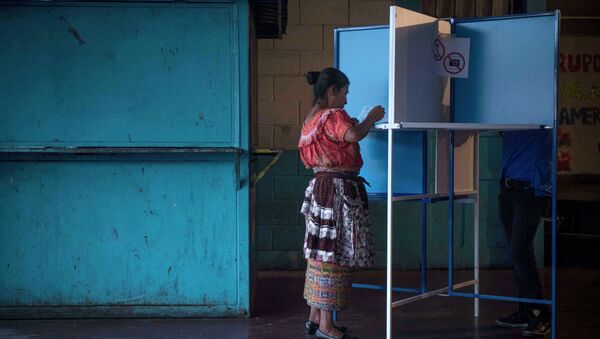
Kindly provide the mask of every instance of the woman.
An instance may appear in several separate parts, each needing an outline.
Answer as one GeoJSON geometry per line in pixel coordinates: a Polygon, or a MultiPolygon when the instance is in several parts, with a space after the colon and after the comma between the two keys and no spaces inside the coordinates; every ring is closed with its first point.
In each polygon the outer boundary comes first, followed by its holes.
{"type": "Polygon", "coordinates": [[[311,308],[305,331],[309,334],[316,334],[316,338],[345,338],[345,328],[334,325],[331,312],[346,308],[350,289],[350,267],[368,267],[372,265],[373,247],[369,221],[368,204],[363,178],[357,175],[363,164],[358,141],[364,138],[374,124],[384,117],[384,109],[380,106],[373,108],[363,122],[352,119],[343,108],[347,102],[349,80],[345,74],[334,68],[327,68],[319,72],[308,72],[307,77],[308,83],[313,86],[315,100],[311,110],[306,117],[298,146],[303,163],[316,174],[307,187],[301,211],[305,216],[306,230],[303,250],[307,263],[304,297],[311,308]]]}

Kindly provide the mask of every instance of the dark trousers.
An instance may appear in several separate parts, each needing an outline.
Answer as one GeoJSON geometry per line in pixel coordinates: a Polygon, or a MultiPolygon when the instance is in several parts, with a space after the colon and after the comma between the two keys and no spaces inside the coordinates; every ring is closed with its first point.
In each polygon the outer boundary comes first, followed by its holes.
{"type": "MultiPolygon", "coordinates": [[[[543,295],[541,283],[534,254],[533,241],[542,217],[543,210],[547,205],[547,198],[535,197],[534,188],[523,186],[508,188],[503,183],[499,199],[499,212],[500,220],[505,230],[516,282],[519,292],[519,297],[535,299],[542,299],[543,295]]],[[[547,305],[527,303],[519,303],[519,309],[527,311],[539,310],[543,313],[548,313],[547,305]]]]}

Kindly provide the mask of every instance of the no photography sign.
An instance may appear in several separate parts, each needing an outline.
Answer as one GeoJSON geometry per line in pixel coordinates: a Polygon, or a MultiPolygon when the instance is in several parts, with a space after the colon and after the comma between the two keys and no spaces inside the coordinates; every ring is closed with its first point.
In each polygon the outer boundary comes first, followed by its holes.
{"type": "Polygon", "coordinates": [[[450,36],[441,35],[433,39],[431,46],[431,55],[430,59],[436,74],[446,77],[467,78],[468,74],[470,39],[466,38],[458,38],[450,36]]]}

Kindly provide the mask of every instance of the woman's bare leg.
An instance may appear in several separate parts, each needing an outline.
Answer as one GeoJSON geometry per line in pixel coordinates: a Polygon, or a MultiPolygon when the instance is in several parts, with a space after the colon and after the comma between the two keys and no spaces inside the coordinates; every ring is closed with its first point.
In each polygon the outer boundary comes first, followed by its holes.
{"type": "Polygon", "coordinates": [[[314,323],[319,324],[320,320],[320,310],[317,308],[311,305],[310,310],[309,320],[314,323]]]}
{"type": "Polygon", "coordinates": [[[320,325],[319,327],[321,331],[328,335],[340,338],[343,336],[343,332],[339,331],[334,325],[332,313],[332,311],[321,310],[320,313],[320,325]]]}

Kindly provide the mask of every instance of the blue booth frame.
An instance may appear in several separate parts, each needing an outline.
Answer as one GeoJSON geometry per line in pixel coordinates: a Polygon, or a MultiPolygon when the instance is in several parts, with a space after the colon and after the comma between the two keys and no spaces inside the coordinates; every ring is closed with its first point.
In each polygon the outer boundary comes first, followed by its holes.
{"type": "MultiPolygon", "coordinates": [[[[394,303],[397,306],[437,295],[474,298],[474,317],[478,316],[478,299],[544,304],[551,306],[551,337],[556,338],[556,184],[557,123],[556,118],[558,94],[557,81],[553,83],[553,117],[551,125],[524,124],[520,125],[469,123],[409,123],[404,125],[391,123],[378,124],[375,130],[388,131],[388,177],[386,197],[387,203],[387,280],[386,285],[353,284],[352,287],[387,291],[386,313],[386,337],[391,339],[391,313],[392,309],[391,292],[400,292],[415,293],[416,295],[394,303]],[[454,192],[454,132],[460,130],[465,130],[477,132],[485,131],[524,130],[541,129],[552,129],[552,183],[551,250],[551,299],[534,299],[484,294],[479,293],[478,243],[479,203],[478,182],[475,183],[477,191],[474,195],[441,194],[399,194],[393,190],[393,134],[402,130],[448,130],[450,135],[449,150],[449,171],[448,192],[454,192]],[[392,233],[393,221],[392,206],[394,201],[421,201],[421,288],[392,287],[391,282],[392,233]],[[426,246],[427,204],[448,199],[448,286],[440,289],[428,291],[426,281],[426,265],[427,251],[426,246]],[[454,284],[453,274],[454,238],[454,200],[464,200],[475,203],[475,264],[475,280],[454,284]],[[457,292],[456,290],[473,284],[475,288],[474,293],[457,292]]],[[[554,78],[558,73],[558,62],[557,53],[559,45],[558,39],[560,28],[560,13],[559,10],[549,13],[514,15],[509,16],[461,19],[450,18],[451,32],[455,33],[456,23],[463,23],[549,16],[555,16],[554,63],[554,78]]],[[[381,29],[389,26],[366,26],[368,27],[336,28],[334,35],[334,65],[339,68],[339,32],[358,30],[381,29]]],[[[427,161],[426,132],[423,132],[423,165],[422,182],[423,192],[427,192],[427,161]]],[[[455,80],[451,78],[450,120],[455,121],[456,86],[455,80]]],[[[478,173],[478,147],[475,156],[475,165],[478,173]]],[[[370,194],[370,198],[381,198],[381,194],[370,194]]],[[[334,319],[338,318],[335,311],[334,319]]]]}

